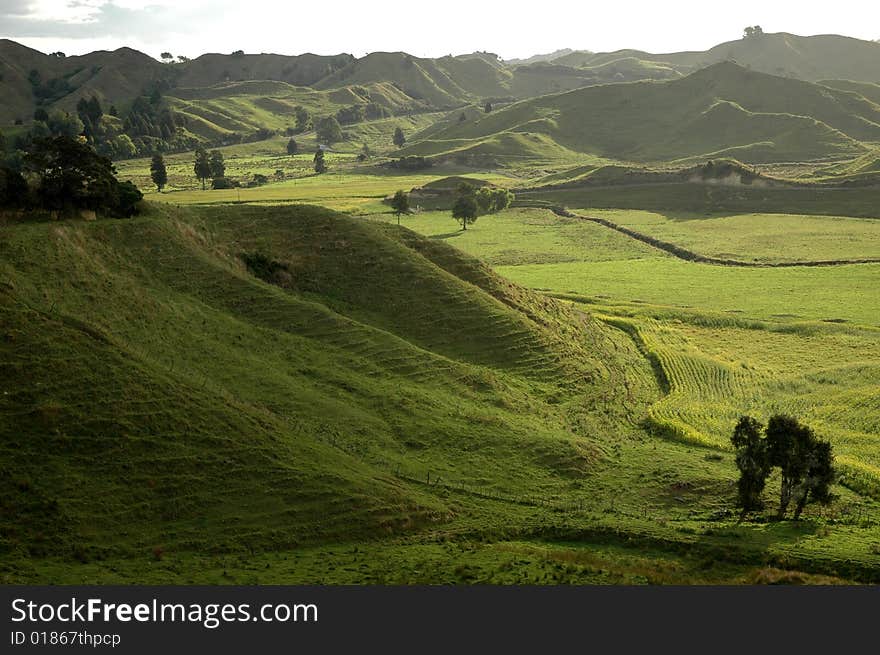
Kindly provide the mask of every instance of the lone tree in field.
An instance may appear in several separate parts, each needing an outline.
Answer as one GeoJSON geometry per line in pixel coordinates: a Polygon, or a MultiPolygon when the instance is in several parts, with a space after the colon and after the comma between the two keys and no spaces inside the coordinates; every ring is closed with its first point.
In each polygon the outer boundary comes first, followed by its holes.
{"type": "Polygon", "coordinates": [[[393,141],[394,145],[401,149],[406,142],[406,138],[402,130],[399,126],[395,129],[393,136],[393,141]]]}
{"type": "Polygon", "coordinates": [[[783,520],[792,501],[796,503],[794,519],[798,520],[807,504],[811,502],[826,504],[831,500],[830,486],[834,480],[833,455],[831,443],[817,438],[812,429],[791,416],[774,414],[769,420],[766,428],[750,417],[742,417],[737,425],[731,441],[736,449],[736,462],[740,472],[738,500],[744,512],[760,508],[761,504],[760,495],[771,469],[778,467],[781,473],[780,500],[777,517],[783,520]]]}
{"type": "Polygon", "coordinates": [[[287,154],[292,156],[297,154],[298,150],[298,144],[292,137],[287,144],[287,154]]]}
{"type": "Polygon", "coordinates": [[[152,158],[150,169],[151,178],[153,182],[157,187],[158,192],[162,192],[163,187],[167,184],[168,179],[167,172],[163,157],[161,154],[155,154],[152,158]]]}
{"type": "Polygon", "coordinates": [[[314,158],[314,169],[317,174],[321,174],[327,171],[327,167],[325,161],[325,155],[323,150],[319,148],[315,153],[314,158]]]}
{"type": "Polygon", "coordinates": [[[742,509],[743,515],[763,508],[763,502],[761,498],[771,467],[766,440],[762,438],[763,426],[756,420],[747,416],[742,416],[736,426],[731,441],[736,453],[735,458],[736,465],[740,472],[740,477],[738,481],[738,504],[742,509]]]}
{"type": "Polygon", "coordinates": [[[219,150],[212,150],[209,159],[211,178],[216,179],[225,177],[225,163],[223,155],[219,150]]]}
{"type": "Polygon", "coordinates": [[[205,190],[206,184],[206,180],[210,178],[212,172],[211,163],[207,151],[200,146],[195,151],[194,172],[196,176],[201,182],[203,190],[205,190]]]}
{"type": "Polygon", "coordinates": [[[491,103],[487,101],[485,104],[484,108],[484,112],[488,114],[489,113],[493,110],[493,107],[491,103]]]}
{"type": "Polygon", "coordinates": [[[452,216],[461,224],[463,232],[467,229],[467,225],[475,222],[477,218],[479,209],[475,196],[475,189],[471,184],[464,182],[458,187],[458,197],[452,208],[452,216]]]}
{"type": "Polygon", "coordinates": [[[400,225],[400,215],[409,211],[409,201],[408,194],[402,190],[398,190],[395,194],[391,201],[391,206],[397,217],[397,224],[400,225]]]}

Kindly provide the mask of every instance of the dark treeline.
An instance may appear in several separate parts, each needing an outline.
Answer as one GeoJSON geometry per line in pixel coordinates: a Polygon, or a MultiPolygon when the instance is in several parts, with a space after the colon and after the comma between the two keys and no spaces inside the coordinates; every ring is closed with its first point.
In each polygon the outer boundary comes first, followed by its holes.
{"type": "Polygon", "coordinates": [[[128,217],[136,213],[142,194],[131,182],[120,182],[110,159],[96,151],[83,136],[56,135],[31,139],[27,151],[16,150],[11,157],[0,151],[0,209],[27,211],[41,210],[55,213],[60,216],[72,216],[86,210],[105,216],[128,217]]]}

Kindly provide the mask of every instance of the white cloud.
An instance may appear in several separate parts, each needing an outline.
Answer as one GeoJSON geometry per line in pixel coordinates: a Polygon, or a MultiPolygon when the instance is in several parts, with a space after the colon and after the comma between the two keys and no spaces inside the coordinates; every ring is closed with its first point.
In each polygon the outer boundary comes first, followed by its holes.
{"type": "Polygon", "coordinates": [[[800,34],[837,33],[868,39],[879,38],[880,2],[840,0],[830,9],[826,2],[745,0],[722,6],[701,0],[631,0],[624,4],[546,0],[533,4],[463,0],[448,0],[430,5],[409,0],[309,2],[269,1],[246,3],[238,1],[108,0],[0,0],[0,35],[49,51],[60,49],[72,54],[98,47],[132,46],[156,56],[163,50],[192,57],[205,52],[229,52],[233,50],[295,54],[308,51],[324,54],[347,52],[358,55],[377,50],[403,50],[426,57],[488,49],[510,59],[567,47],[603,51],[630,48],[659,52],[708,48],[718,43],[739,38],[744,25],[760,24],[766,32],[787,31],[800,34]]]}

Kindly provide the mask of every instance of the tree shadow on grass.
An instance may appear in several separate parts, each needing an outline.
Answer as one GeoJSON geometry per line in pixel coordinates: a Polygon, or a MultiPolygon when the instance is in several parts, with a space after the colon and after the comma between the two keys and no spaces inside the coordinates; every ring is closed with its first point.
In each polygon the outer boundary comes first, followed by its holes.
{"type": "Polygon", "coordinates": [[[434,235],[429,236],[428,238],[434,240],[443,240],[451,238],[457,237],[463,234],[463,231],[459,230],[454,232],[434,235]]]}

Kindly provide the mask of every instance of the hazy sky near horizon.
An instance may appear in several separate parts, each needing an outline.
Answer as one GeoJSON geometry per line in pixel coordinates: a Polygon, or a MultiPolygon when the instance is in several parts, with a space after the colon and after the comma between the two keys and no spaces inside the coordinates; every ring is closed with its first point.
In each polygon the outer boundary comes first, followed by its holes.
{"type": "Polygon", "coordinates": [[[740,37],[746,25],[761,25],[765,32],[788,32],[804,35],[835,33],[869,40],[880,39],[880,1],[839,0],[835,2],[748,0],[721,2],[698,0],[570,2],[547,0],[532,3],[467,0],[375,0],[371,2],[340,0],[328,2],[209,0],[0,0],[0,38],[9,38],[44,52],[63,51],[69,55],[128,46],[158,57],[162,51],[193,57],[206,52],[229,52],[240,49],[249,52],[338,54],[343,51],[358,56],[374,51],[405,51],[418,56],[438,56],[490,50],[508,60],[566,48],[599,51],[633,48],[654,52],[701,50],[740,37]]]}

